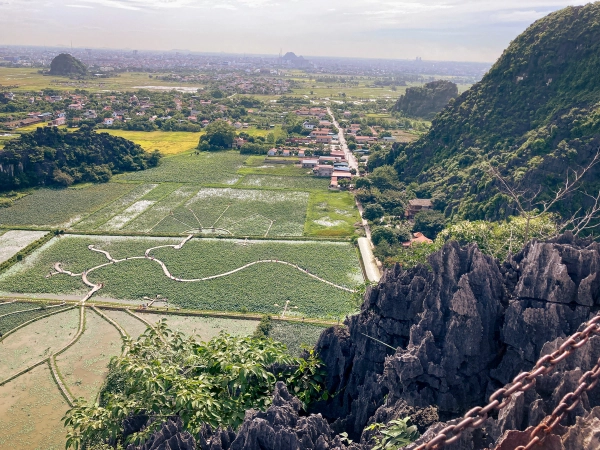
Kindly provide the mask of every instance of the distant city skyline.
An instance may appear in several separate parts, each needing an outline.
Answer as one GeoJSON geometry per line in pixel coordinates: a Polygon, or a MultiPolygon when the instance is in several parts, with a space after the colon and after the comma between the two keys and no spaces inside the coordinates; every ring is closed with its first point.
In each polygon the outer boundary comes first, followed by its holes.
{"type": "Polygon", "coordinates": [[[180,49],[193,52],[272,55],[289,51],[306,56],[412,59],[420,56],[424,60],[494,62],[512,40],[533,22],[551,12],[567,6],[588,3],[558,0],[504,0],[432,0],[410,1],[376,0],[288,0],[284,2],[271,0],[146,0],[0,0],[0,45],[71,46],[82,48],[102,48],[165,51],[180,49]]]}

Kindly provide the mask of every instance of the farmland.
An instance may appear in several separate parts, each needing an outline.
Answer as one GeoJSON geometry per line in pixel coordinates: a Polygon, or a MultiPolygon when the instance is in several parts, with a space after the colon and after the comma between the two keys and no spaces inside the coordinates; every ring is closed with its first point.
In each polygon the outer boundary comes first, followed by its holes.
{"type": "MultiPolygon", "coordinates": [[[[156,262],[146,259],[133,259],[110,265],[90,274],[88,278],[95,283],[103,283],[102,296],[118,299],[141,300],[146,296],[168,293],[170,302],[183,308],[237,312],[244,311],[275,314],[280,313],[286,301],[291,301],[290,315],[328,318],[332,319],[342,317],[353,310],[352,294],[323,282],[293,267],[275,263],[256,264],[230,275],[205,281],[193,282],[178,282],[167,277],[156,262]]],[[[339,242],[244,241],[239,240],[194,239],[178,250],[171,248],[158,248],[151,255],[161,260],[175,276],[184,279],[194,279],[219,275],[256,261],[269,260],[286,261],[328,282],[350,289],[363,282],[356,250],[350,244],[339,242]]],[[[174,239],[110,237],[84,237],[68,236],[56,240],[38,250],[24,264],[18,264],[0,277],[0,290],[7,292],[65,294],[83,294],[89,290],[79,278],[59,274],[46,278],[56,262],[60,262],[65,269],[77,273],[106,262],[105,256],[88,250],[88,245],[107,251],[116,259],[143,255],[146,248],[179,243],[174,239]]]]}
{"type": "Polygon", "coordinates": [[[191,150],[197,147],[201,133],[179,132],[172,132],[154,131],[152,132],[104,129],[99,131],[108,133],[114,136],[122,137],[140,145],[146,151],[151,152],[158,149],[164,155],[171,155],[180,153],[191,150]]]}
{"type": "Polygon", "coordinates": [[[46,228],[51,227],[66,227],[78,221],[85,215],[103,205],[111,202],[133,189],[135,185],[112,183],[85,186],[81,188],[53,189],[40,189],[34,190],[28,195],[17,201],[10,208],[0,208],[0,223],[4,226],[34,226],[46,228]]]}
{"type": "MultiPolygon", "coordinates": [[[[76,334],[81,321],[78,309],[71,309],[37,321],[3,338],[0,347],[0,448],[23,449],[63,449],[66,433],[62,425],[61,418],[70,406],[69,401],[61,393],[48,364],[41,364],[22,374],[14,381],[2,384],[2,380],[35,363],[56,354],[56,369],[70,399],[81,397],[89,401],[95,401],[108,371],[107,365],[111,357],[121,353],[122,340],[115,326],[99,315],[104,314],[130,333],[134,339],[147,328],[140,319],[124,311],[102,310],[98,313],[87,307],[84,318],[84,332],[72,346],[60,353],[76,334]]],[[[241,336],[253,333],[257,323],[253,320],[238,320],[204,317],[192,317],[143,314],[152,322],[165,317],[170,328],[185,327],[188,335],[198,340],[209,339],[222,331],[231,332],[241,336]]],[[[8,309],[24,308],[35,309],[39,305],[14,302],[1,305],[0,315],[8,309]]]]}

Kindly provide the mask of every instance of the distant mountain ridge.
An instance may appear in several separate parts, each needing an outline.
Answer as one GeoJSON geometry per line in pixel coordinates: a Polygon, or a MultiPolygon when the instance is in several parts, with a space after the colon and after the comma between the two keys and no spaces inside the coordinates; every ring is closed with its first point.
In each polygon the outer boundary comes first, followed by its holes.
{"type": "Polygon", "coordinates": [[[68,76],[81,76],[86,75],[87,69],[85,65],[80,61],[71,55],[64,53],[55,57],[51,63],[49,75],[68,76]]]}
{"type": "MultiPolygon", "coordinates": [[[[482,80],[447,106],[433,121],[430,131],[418,141],[410,144],[397,144],[388,153],[377,153],[370,160],[371,168],[384,164],[393,164],[401,181],[410,186],[421,197],[433,197],[436,207],[450,216],[472,219],[498,219],[514,213],[507,198],[499,192],[498,183],[487,173],[488,161],[495,166],[512,182],[521,182],[524,188],[544,187],[544,195],[550,196],[565,178],[568,168],[575,169],[589,162],[600,147],[600,1],[584,6],[565,8],[537,21],[513,41],[509,47],[482,80]]],[[[564,215],[573,213],[588,201],[584,193],[577,193],[558,211],[564,215]]],[[[600,189],[600,167],[596,166],[584,180],[583,189],[592,194],[600,189]]]]}

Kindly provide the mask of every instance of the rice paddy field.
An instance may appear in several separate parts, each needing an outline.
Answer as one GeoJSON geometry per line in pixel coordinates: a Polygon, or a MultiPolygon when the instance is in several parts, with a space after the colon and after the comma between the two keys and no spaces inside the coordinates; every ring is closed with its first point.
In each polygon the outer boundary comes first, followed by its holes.
{"type": "MultiPolygon", "coordinates": [[[[109,359],[122,353],[122,339],[116,327],[91,308],[85,308],[85,314],[81,316],[78,309],[72,308],[41,319],[3,337],[0,343],[0,448],[54,450],[64,449],[66,433],[60,420],[70,407],[68,400],[61,393],[46,359],[55,354],[57,372],[71,399],[80,398],[94,402],[107,376],[109,359]],[[80,316],[84,321],[83,332],[73,345],[60,353],[74,338],[80,325],[80,316]],[[9,377],[28,368],[32,368],[11,381],[2,383],[9,377]]],[[[242,336],[253,333],[258,322],[254,320],[240,320],[219,318],[145,313],[144,318],[152,323],[165,317],[170,328],[179,329],[197,340],[208,340],[223,331],[242,336]]],[[[126,311],[104,309],[100,312],[119,324],[134,340],[146,329],[146,324],[126,311]]],[[[30,311],[39,309],[39,304],[20,302],[0,303],[0,316],[10,310],[30,311]]]]}
{"type": "Polygon", "coordinates": [[[172,155],[195,149],[198,145],[200,137],[203,133],[151,131],[153,132],[134,131],[111,129],[104,129],[100,132],[105,132],[114,136],[122,137],[140,145],[146,151],[151,152],[158,149],[164,155],[172,155]]]}
{"type": "Polygon", "coordinates": [[[347,242],[326,242],[218,239],[193,239],[177,250],[171,247],[158,248],[150,252],[150,256],[162,261],[175,278],[198,281],[184,282],[169,278],[157,262],[143,256],[147,248],[179,244],[179,239],[87,236],[68,236],[54,239],[39,249],[35,253],[0,276],[0,292],[13,293],[84,295],[89,290],[80,277],[57,274],[49,276],[58,261],[64,269],[77,274],[107,262],[105,255],[89,250],[88,245],[109,252],[114,259],[141,257],[107,265],[87,275],[91,282],[104,284],[100,294],[103,298],[144,302],[144,297],[167,295],[171,304],[187,309],[275,314],[280,314],[286,301],[291,301],[287,315],[335,320],[354,311],[351,289],[364,282],[356,249],[347,242]]]}

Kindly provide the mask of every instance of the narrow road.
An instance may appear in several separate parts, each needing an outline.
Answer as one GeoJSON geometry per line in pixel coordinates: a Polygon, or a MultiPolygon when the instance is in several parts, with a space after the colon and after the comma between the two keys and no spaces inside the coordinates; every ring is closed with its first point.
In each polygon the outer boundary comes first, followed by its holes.
{"type": "Polygon", "coordinates": [[[343,130],[340,126],[333,113],[330,107],[328,107],[327,111],[331,118],[334,125],[339,131],[338,135],[340,147],[344,151],[350,168],[354,168],[358,173],[358,161],[354,155],[349,149],[346,142],[343,130]]]}
{"type": "MultiPolygon", "coordinates": [[[[377,264],[377,262],[372,252],[373,247],[370,228],[367,220],[363,218],[363,208],[359,201],[355,198],[355,201],[360,214],[362,224],[365,230],[366,238],[366,242],[361,242],[359,238],[359,247],[362,256],[367,278],[371,281],[379,281],[381,274],[377,264]],[[368,249],[368,252],[362,250],[363,248],[368,249]]],[[[358,173],[358,162],[355,156],[349,149],[345,138],[343,129],[341,128],[330,107],[328,107],[327,110],[332,122],[339,131],[339,139],[340,147],[344,152],[350,168],[354,168],[358,173]]]]}

